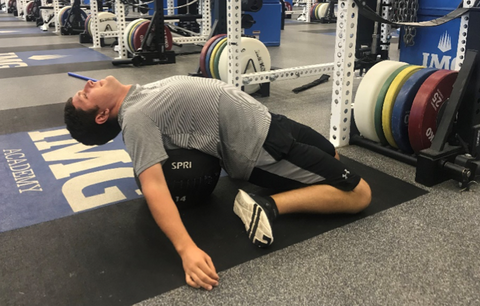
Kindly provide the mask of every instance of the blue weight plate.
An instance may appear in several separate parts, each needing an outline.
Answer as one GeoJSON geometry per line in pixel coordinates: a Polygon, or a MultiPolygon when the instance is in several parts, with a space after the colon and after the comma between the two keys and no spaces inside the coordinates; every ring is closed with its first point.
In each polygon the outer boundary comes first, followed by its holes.
{"type": "Polygon", "coordinates": [[[317,4],[312,5],[309,13],[310,15],[311,20],[315,20],[316,16],[315,18],[315,12],[318,5],[320,5],[320,3],[315,3],[317,4]]]}
{"type": "Polygon", "coordinates": [[[400,150],[406,153],[412,154],[414,152],[410,144],[408,130],[408,119],[413,102],[416,95],[421,86],[430,75],[434,73],[438,69],[430,68],[424,68],[413,74],[405,83],[399,93],[395,101],[392,113],[392,118],[391,125],[393,137],[400,150]]]}
{"type": "Polygon", "coordinates": [[[226,35],[224,36],[222,36],[216,39],[209,47],[206,54],[205,66],[207,75],[209,78],[213,78],[213,76],[210,69],[210,59],[213,51],[215,47],[226,35]]]}
{"type": "Polygon", "coordinates": [[[69,13],[71,9],[72,8],[68,8],[64,10],[62,15],[61,16],[61,24],[64,25],[65,25],[65,23],[67,19],[69,13]]]}
{"type": "Polygon", "coordinates": [[[199,64],[201,72],[204,77],[207,77],[206,70],[206,65],[205,61],[206,57],[206,54],[210,45],[219,37],[226,35],[224,34],[217,34],[209,39],[205,44],[202,49],[200,55],[199,64]]]}
{"type": "MultiPolygon", "coordinates": [[[[71,9],[72,8],[67,8],[63,13],[61,17],[61,21],[62,25],[65,25],[67,18],[71,9]]],[[[85,21],[87,18],[88,17],[86,12],[82,10],[80,10],[81,19],[82,23],[85,23],[85,21]]]]}

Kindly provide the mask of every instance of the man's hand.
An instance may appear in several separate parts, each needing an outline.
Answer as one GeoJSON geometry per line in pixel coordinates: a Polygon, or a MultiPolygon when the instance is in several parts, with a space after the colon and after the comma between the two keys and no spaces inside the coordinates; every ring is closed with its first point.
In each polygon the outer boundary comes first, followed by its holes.
{"type": "Polygon", "coordinates": [[[172,243],[182,259],[187,284],[193,287],[198,288],[202,287],[209,290],[218,285],[219,278],[210,257],[204,252],[196,246],[186,230],[182,222],[177,208],[171,196],[160,164],[155,164],[142,172],[139,176],[143,193],[146,199],[151,212],[156,222],[172,243]]]}
{"type": "Polygon", "coordinates": [[[219,276],[216,272],[215,268],[211,259],[207,254],[196,246],[193,246],[188,249],[184,250],[181,255],[183,266],[186,276],[186,280],[187,284],[195,288],[199,288],[201,287],[207,290],[212,290],[214,286],[218,285],[219,276]]]}

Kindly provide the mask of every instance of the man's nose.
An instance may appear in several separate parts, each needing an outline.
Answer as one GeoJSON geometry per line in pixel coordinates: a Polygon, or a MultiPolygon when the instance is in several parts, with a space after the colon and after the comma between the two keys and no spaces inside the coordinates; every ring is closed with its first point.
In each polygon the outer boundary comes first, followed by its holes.
{"type": "Polygon", "coordinates": [[[84,91],[86,91],[91,87],[94,85],[94,84],[95,83],[90,80],[88,80],[85,85],[84,87],[84,91]]]}

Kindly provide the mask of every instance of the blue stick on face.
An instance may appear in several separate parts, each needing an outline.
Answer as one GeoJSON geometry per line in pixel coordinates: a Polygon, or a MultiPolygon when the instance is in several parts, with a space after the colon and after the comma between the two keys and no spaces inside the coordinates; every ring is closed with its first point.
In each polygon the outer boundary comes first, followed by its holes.
{"type": "Polygon", "coordinates": [[[97,82],[97,80],[95,79],[80,75],[75,73],[69,72],[68,71],[68,75],[73,77],[81,79],[86,81],[90,80],[94,82],[97,82]]]}

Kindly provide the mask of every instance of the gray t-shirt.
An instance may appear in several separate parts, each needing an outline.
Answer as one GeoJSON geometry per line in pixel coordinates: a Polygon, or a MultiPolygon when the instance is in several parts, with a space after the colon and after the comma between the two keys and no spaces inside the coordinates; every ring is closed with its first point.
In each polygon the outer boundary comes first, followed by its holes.
{"type": "Polygon", "coordinates": [[[157,163],[163,163],[168,157],[166,149],[179,148],[195,149],[219,158],[226,172],[233,178],[248,180],[257,159],[268,132],[271,118],[267,108],[249,95],[233,86],[215,79],[184,76],[175,76],[145,85],[133,85],[121,106],[118,117],[127,151],[132,159],[134,169],[137,175],[157,163]]]}

